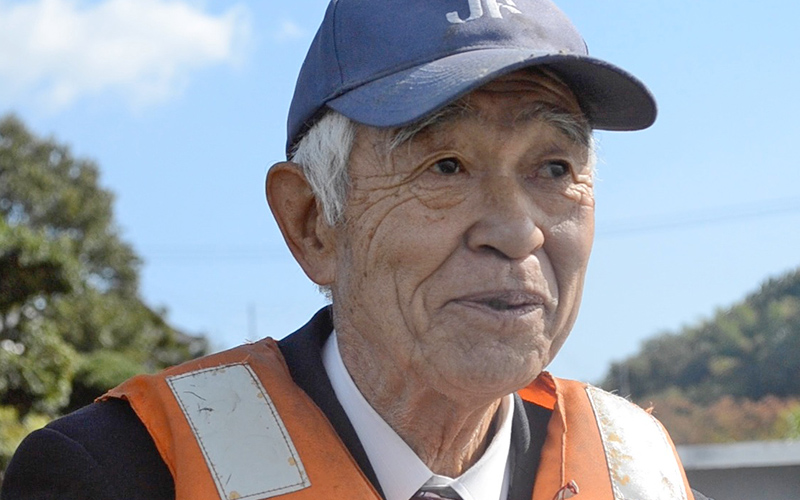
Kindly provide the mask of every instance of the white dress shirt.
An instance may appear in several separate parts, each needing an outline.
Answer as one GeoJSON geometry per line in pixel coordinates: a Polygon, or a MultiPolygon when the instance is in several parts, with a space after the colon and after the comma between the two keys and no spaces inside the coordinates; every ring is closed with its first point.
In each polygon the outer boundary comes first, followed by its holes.
{"type": "Polygon", "coordinates": [[[335,330],[324,346],[322,354],[323,364],[331,381],[335,394],[352,424],[372,465],[387,500],[409,500],[423,485],[450,486],[465,500],[503,500],[507,498],[510,475],[510,462],[509,458],[514,398],[510,395],[504,397],[498,410],[499,425],[491,442],[479,460],[459,477],[451,478],[434,474],[402,439],[369,404],[360,392],[347,371],[340,354],[335,330]]]}

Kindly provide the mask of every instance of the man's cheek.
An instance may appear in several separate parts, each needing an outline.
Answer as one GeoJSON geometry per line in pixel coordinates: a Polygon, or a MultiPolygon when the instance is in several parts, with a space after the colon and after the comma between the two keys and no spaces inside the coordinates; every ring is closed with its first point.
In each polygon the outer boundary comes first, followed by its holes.
{"type": "Polygon", "coordinates": [[[442,211],[453,208],[463,203],[469,195],[470,186],[466,183],[461,181],[447,182],[426,182],[427,179],[420,178],[415,182],[409,184],[407,188],[410,193],[418,203],[430,211],[442,211]]]}
{"type": "Polygon", "coordinates": [[[568,199],[582,206],[593,207],[595,206],[594,190],[591,182],[578,182],[580,183],[573,184],[565,191],[564,196],[568,199]]]}
{"type": "Polygon", "coordinates": [[[397,193],[373,192],[364,202],[350,205],[346,214],[347,230],[350,236],[346,240],[347,249],[341,249],[351,255],[350,264],[352,270],[366,278],[386,271],[397,258],[396,253],[408,253],[408,242],[421,226],[425,226],[420,210],[414,210],[413,207],[418,204],[414,196],[409,194],[401,195],[397,193]],[[404,251],[397,252],[398,248],[404,251]]]}

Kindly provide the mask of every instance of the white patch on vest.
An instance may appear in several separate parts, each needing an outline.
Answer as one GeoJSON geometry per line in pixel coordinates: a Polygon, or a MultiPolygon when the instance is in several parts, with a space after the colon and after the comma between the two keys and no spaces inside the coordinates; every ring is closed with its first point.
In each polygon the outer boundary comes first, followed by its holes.
{"type": "Polygon", "coordinates": [[[589,385],[586,390],[594,410],[604,447],[615,500],[686,500],[687,496],[682,476],[671,446],[663,430],[654,418],[637,406],[624,399],[589,385]]]}
{"type": "Polygon", "coordinates": [[[245,499],[260,500],[304,489],[311,485],[302,463],[281,419],[265,389],[249,365],[244,362],[186,373],[166,379],[194,433],[216,485],[221,499],[226,500],[245,499]]]}

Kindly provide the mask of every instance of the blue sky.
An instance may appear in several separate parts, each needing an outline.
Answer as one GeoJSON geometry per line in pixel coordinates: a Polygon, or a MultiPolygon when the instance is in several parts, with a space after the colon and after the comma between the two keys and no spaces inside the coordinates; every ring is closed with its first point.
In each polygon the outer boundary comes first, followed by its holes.
{"type": "MultiPolygon", "coordinates": [[[[17,113],[35,133],[71,144],[74,154],[94,159],[102,168],[102,184],[117,194],[116,216],[124,236],[143,258],[142,293],[149,305],[167,308],[171,322],[188,331],[208,334],[217,349],[267,335],[279,338],[303,324],[324,301],[291,258],[268,211],[263,192],[264,175],[271,164],[284,158],[285,118],[299,67],[325,8],[325,0],[239,2],[208,0],[0,0],[0,114],[17,113]]],[[[800,135],[800,39],[796,27],[800,4],[786,0],[744,1],[558,1],[585,37],[592,54],[624,67],[647,83],[659,102],[660,118],[649,130],[632,133],[599,133],[600,156],[596,239],[580,319],[551,370],[562,376],[596,381],[612,362],[635,352],[644,338],[696,322],[753,291],[764,280],[800,266],[800,163],[795,142],[800,135]]],[[[434,0],[456,5],[467,0],[434,0]]]]}

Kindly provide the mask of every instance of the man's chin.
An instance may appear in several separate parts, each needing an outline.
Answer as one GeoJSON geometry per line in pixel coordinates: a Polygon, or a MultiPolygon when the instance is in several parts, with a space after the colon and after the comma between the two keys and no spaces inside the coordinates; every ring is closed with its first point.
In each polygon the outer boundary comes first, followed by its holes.
{"type": "Polygon", "coordinates": [[[496,350],[462,357],[456,365],[447,367],[438,371],[439,374],[453,390],[469,394],[473,397],[478,396],[490,400],[496,399],[517,391],[528,385],[541,373],[545,366],[544,360],[539,353],[533,352],[522,358],[517,352],[512,355],[499,353],[496,350]]]}

